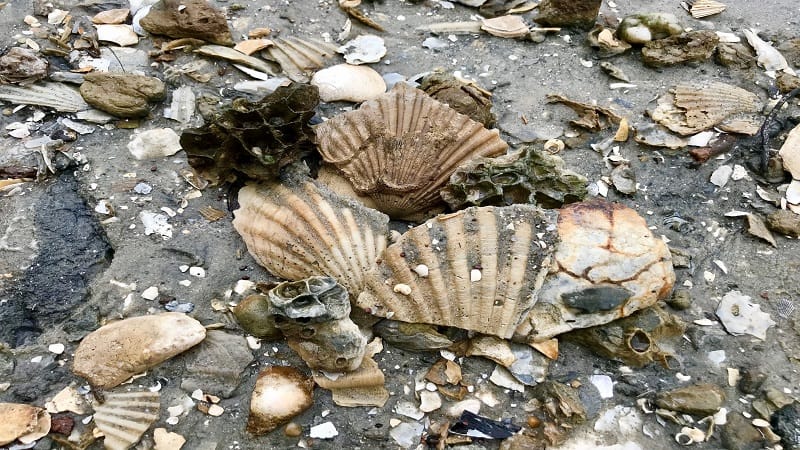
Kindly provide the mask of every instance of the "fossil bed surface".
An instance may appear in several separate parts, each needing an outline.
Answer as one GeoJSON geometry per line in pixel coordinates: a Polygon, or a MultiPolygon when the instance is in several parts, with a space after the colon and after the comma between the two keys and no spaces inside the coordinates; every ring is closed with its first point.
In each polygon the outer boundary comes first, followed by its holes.
{"type": "MultiPolygon", "coordinates": [[[[210,307],[239,279],[268,280],[271,276],[252,259],[228,217],[209,223],[198,211],[207,205],[227,212],[228,190],[211,186],[170,221],[174,237],[146,236],[138,213],[167,207],[176,210],[188,186],[177,172],[188,165],[184,151],[156,161],[136,161],[126,148],[134,130],[100,129],[81,137],[73,146],[89,163],[24,187],[23,195],[0,197],[0,340],[17,345],[14,357],[0,351],[0,380],[11,384],[0,396],[0,401],[41,405],[70,382],[83,382],[69,371],[78,341],[108,318],[137,316],[164,309],[138,294],[147,287],[156,285],[161,293],[196,306],[191,314],[204,324],[224,323],[230,331],[241,334],[234,320],[210,307]],[[102,200],[110,200],[120,221],[105,224],[94,208],[102,200]],[[130,188],[141,180],[154,188],[147,196],[134,194],[130,188]],[[204,267],[204,279],[180,272],[181,265],[204,267]],[[57,357],[46,350],[53,343],[65,343],[67,352],[57,357]],[[132,298],[121,285],[136,283],[132,298]]],[[[689,266],[676,268],[676,289],[690,289],[691,307],[674,313],[689,323],[686,336],[675,350],[680,367],[672,371],[654,364],[624,374],[621,363],[604,359],[575,344],[561,342],[559,359],[551,364],[549,378],[561,381],[578,380],[589,419],[573,431],[571,441],[607,445],[635,442],[645,449],[680,449],[673,436],[681,427],[658,425],[653,415],[642,416],[651,437],[638,428],[630,434],[592,430],[599,413],[615,405],[636,407],[636,398],[682,385],[675,373],[691,376],[691,383],[709,382],[727,390],[726,406],[734,415],[750,409],[736,389],[727,386],[727,368],[755,368],[768,374],[765,386],[781,389],[800,387],[800,308],[779,314],[779,301],[799,299],[800,242],[777,235],[777,248],[747,233],[746,219],[724,215],[731,210],[756,212],[768,209],[755,193],[756,177],[749,168],[757,154],[749,146],[698,166],[685,151],[662,151],[629,141],[620,145],[620,154],[629,160],[640,189],[633,195],[622,195],[610,188],[607,199],[627,204],[644,217],[655,235],[667,237],[670,247],[690,257],[689,266]],[[721,297],[733,289],[750,296],[776,321],[763,342],[750,336],[730,336],[720,324],[703,328],[691,322],[712,316],[721,297]],[[720,164],[741,164],[751,175],[718,188],[708,178],[720,164]],[[603,400],[588,378],[597,374],[609,375],[617,384],[613,398],[603,400]],[[708,352],[724,349],[726,358],[719,366],[709,359],[708,352]]],[[[610,60],[625,71],[635,88],[612,90],[581,31],[568,30],[550,34],[540,43],[473,34],[439,35],[448,45],[434,51],[421,46],[427,35],[414,29],[427,23],[467,21],[479,11],[457,3],[451,10],[439,4],[385,0],[360,6],[384,26],[387,55],[373,66],[380,73],[397,72],[408,76],[438,68],[473,78],[491,92],[501,134],[511,145],[561,136],[575,115],[566,107],[545,103],[546,94],[564,94],[576,100],[614,106],[635,122],[649,121],[643,114],[653,99],[677,83],[716,80],[742,86],[766,100],[767,79],[760,68],[736,72],[710,61],[656,69],[645,67],[638,49],[610,60]]],[[[438,352],[411,353],[388,346],[374,358],[385,372],[390,398],[383,408],[335,406],[328,391],[316,387],[313,406],[295,419],[307,437],[309,427],[331,420],[339,433],[334,439],[313,441],[313,448],[397,448],[389,433],[394,404],[400,399],[413,400],[414,381],[439,358],[438,352]]],[[[190,449],[295,448],[299,438],[286,437],[281,429],[257,438],[245,432],[249,400],[259,369],[271,364],[290,365],[306,370],[302,361],[283,341],[263,343],[233,395],[219,403],[226,411],[216,418],[195,410],[167,429],[183,434],[190,449]]],[[[659,2],[617,0],[613,9],[604,0],[600,14],[619,17],[640,12],[673,12],[686,27],[738,33],[753,26],[778,43],[797,36],[800,25],[800,6],[793,0],[730,1],[726,11],[703,21],[690,18],[677,1],[659,2]]],[[[280,31],[281,36],[336,37],[347,18],[334,2],[323,0],[251,0],[227,14],[237,41],[242,31],[264,25],[280,31]]],[[[494,364],[472,356],[461,363],[466,382],[491,390],[500,402],[494,407],[483,406],[480,414],[525,424],[527,395],[499,388],[486,380],[494,364]]],[[[178,395],[185,362],[178,356],[133,381],[140,386],[162,385],[162,412],[178,395]]],[[[560,152],[568,167],[594,181],[610,174],[601,156],[586,144],[560,152]]],[[[29,2],[12,0],[0,14],[0,45],[8,47],[24,28],[23,16],[33,13],[29,2]]],[[[220,62],[218,75],[204,85],[182,78],[195,89],[234,97],[233,81],[243,78],[233,66],[220,62]]],[[[141,124],[141,129],[177,126],[162,116],[164,101],[141,124]]],[[[352,106],[338,102],[321,106],[320,115],[329,118],[352,106]]],[[[478,440],[465,449],[498,448],[499,442],[478,440]]],[[[0,153],[18,143],[4,132],[0,139],[0,153]]],[[[0,126],[26,118],[25,111],[0,118],[0,126]]],[[[722,448],[717,434],[708,442],[694,445],[698,448],[722,448]]],[[[163,78],[163,65],[144,68],[149,75],[163,78]]],[[[375,32],[355,22],[353,34],[375,32]]],[[[201,57],[182,53],[174,65],[201,57]]],[[[136,48],[150,50],[153,41],[145,37],[136,48]]],[[[609,136],[607,132],[587,135],[590,141],[609,136]]],[[[216,7],[231,7],[233,2],[211,1],[216,7]]],[[[53,122],[60,114],[51,112],[42,123],[53,122]]],[[[164,426],[164,413],[155,426],[164,426]]]]}

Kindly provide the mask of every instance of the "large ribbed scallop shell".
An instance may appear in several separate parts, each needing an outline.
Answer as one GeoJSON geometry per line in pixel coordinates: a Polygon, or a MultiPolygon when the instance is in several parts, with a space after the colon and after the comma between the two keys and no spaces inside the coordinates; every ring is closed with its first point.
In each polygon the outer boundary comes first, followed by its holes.
{"type": "Polygon", "coordinates": [[[358,305],[376,315],[409,322],[450,326],[508,338],[536,300],[535,294],[548,270],[555,240],[554,212],[544,212],[530,205],[515,205],[507,207],[475,207],[447,215],[441,215],[405,233],[398,241],[387,248],[379,268],[366,276],[366,290],[357,300],[358,305]]]}
{"type": "Polygon", "coordinates": [[[240,208],[235,211],[234,227],[242,237],[251,255],[274,275],[291,280],[297,280],[320,275],[333,277],[354,296],[363,289],[363,274],[375,266],[375,262],[386,246],[386,237],[388,233],[388,217],[376,211],[364,207],[355,201],[339,197],[320,184],[308,179],[288,179],[281,183],[266,185],[249,185],[241,189],[238,197],[240,208]]]}
{"type": "Polygon", "coordinates": [[[761,107],[758,96],[742,88],[718,82],[712,82],[705,85],[694,85],[684,84],[678,85],[666,95],[659,98],[657,107],[650,114],[653,120],[681,135],[690,135],[711,128],[733,114],[758,111],[761,107]]]}
{"type": "Polygon", "coordinates": [[[489,131],[479,123],[428,96],[424,92],[399,82],[391,91],[377,99],[363,103],[358,110],[338,115],[316,127],[319,149],[325,161],[335,166],[344,173],[359,194],[368,195],[376,201],[378,209],[396,218],[408,218],[424,212],[440,203],[439,190],[446,184],[454,170],[463,163],[477,156],[495,156],[504,153],[508,147],[496,130],[489,131]]]}
{"type": "Polygon", "coordinates": [[[104,448],[114,450],[126,450],[138,442],[143,434],[159,417],[160,405],[160,397],[158,392],[143,391],[139,392],[105,393],[105,401],[101,404],[94,407],[94,419],[98,429],[105,435],[104,448]]]}

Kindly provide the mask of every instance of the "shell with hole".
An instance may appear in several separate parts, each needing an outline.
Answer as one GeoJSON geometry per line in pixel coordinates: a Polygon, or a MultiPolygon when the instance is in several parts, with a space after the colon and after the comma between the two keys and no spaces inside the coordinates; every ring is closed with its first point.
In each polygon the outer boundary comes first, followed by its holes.
{"type": "Polygon", "coordinates": [[[233,225],[242,237],[249,251],[256,261],[275,275],[288,280],[299,280],[313,276],[329,276],[334,278],[352,294],[360,292],[364,285],[363,274],[372,268],[385,247],[388,233],[388,217],[376,211],[366,208],[355,201],[339,197],[324,186],[301,175],[291,174],[283,178],[283,184],[249,185],[240,190],[238,197],[240,207],[234,213],[233,225]]]}
{"type": "Polygon", "coordinates": [[[677,85],[666,94],[658,99],[657,106],[648,113],[654,121],[683,136],[691,135],[708,129],[718,124],[727,118],[738,113],[753,113],[759,111],[762,106],[758,96],[742,88],[719,82],[711,82],[704,85],[682,84],[677,85]]]}
{"type": "Polygon", "coordinates": [[[94,405],[94,420],[97,427],[105,436],[104,447],[111,450],[126,450],[138,442],[150,426],[159,418],[160,404],[160,396],[158,392],[140,391],[142,392],[122,392],[105,394],[103,403],[94,405]]]}
{"type": "Polygon", "coordinates": [[[543,341],[570,330],[604,324],[650,306],[669,295],[675,280],[669,249],[663,241],[653,236],[644,219],[629,207],[601,200],[569,204],[559,211],[558,224],[559,242],[554,254],[550,272],[537,294],[537,301],[515,333],[514,339],[529,342],[543,341]]]}
{"type": "Polygon", "coordinates": [[[446,184],[454,170],[466,161],[479,156],[496,156],[504,153],[508,146],[495,130],[490,131],[468,117],[433,99],[423,92],[399,82],[390,92],[364,104],[357,110],[341,114],[315,127],[319,148],[325,162],[338,168],[350,182],[358,193],[372,198],[380,211],[400,219],[414,219],[441,205],[439,190],[446,184]]]}
{"type": "Polygon", "coordinates": [[[407,232],[385,250],[381,265],[368,275],[366,289],[357,299],[358,306],[376,315],[402,321],[451,326],[506,338],[510,337],[536,299],[535,295],[549,269],[550,257],[556,240],[555,225],[555,212],[544,212],[530,205],[515,205],[507,207],[475,207],[447,215],[441,215],[407,232]],[[415,270],[421,264],[428,268],[427,276],[420,276],[415,270]]]}

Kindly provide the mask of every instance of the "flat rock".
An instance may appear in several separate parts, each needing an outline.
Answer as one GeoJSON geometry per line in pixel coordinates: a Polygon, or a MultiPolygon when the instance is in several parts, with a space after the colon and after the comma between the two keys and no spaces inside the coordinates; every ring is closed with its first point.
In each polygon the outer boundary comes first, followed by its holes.
{"type": "Polygon", "coordinates": [[[713,31],[705,30],[684,33],[680,35],[652,41],[645,43],[642,52],[643,63],[651,67],[665,67],[683,63],[704,61],[710,59],[719,41],[719,37],[713,31]]]}
{"type": "Polygon", "coordinates": [[[118,117],[127,118],[145,117],[149,112],[148,103],[164,100],[165,96],[165,84],[157,78],[131,74],[91,72],[86,74],[84,83],[80,86],[80,92],[86,103],[100,110],[118,117]]]}
{"type": "Polygon", "coordinates": [[[749,419],[744,418],[741,414],[729,414],[727,424],[721,428],[721,439],[723,448],[730,450],[756,450],[763,449],[764,439],[760,431],[751,424],[749,419]]]}
{"type": "Polygon", "coordinates": [[[186,354],[186,366],[187,374],[181,384],[181,388],[189,392],[200,389],[204,392],[225,398],[229,397],[238,386],[241,380],[241,375],[244,370],[253,360],[253,356],[244,337],[214,330],[208,332],[205,340],[186,354]]]}
{"type": "Polygon", "coordinates": [[[779,210],[767,216],[766,225],[772,231],[789,236],[796,237],[800,237],[800,215],[799,215],[787,210],[779,210]]]}
{"type": "Polygon", "coordinates": [[[221,45],[232,45],[233,41],[225,15],[220,11],[211,7],[205,0],[164,0],[154,5],[146,16],[141,19],[140,24],[145,30],[153,34],[168,36],[174,38],[195,38],[221,45]]]}
{"type": "Polygon", "coordinates": [[[602,1],[600,0],[543,0],[538,7],[539,14],[534,20],[538,23],[548,26],[558,27],[565,26],[563,27],[573,26],[585,28],[591,28],[594,24],[598,14],[602,1]]]}
{"type": "Polygon", "coordinates": [[[181,313],[168,313],[130,318],[108,324],[89,334],[82,340],[75,352],[73,373],[86,379],[95,387],[109,389],[115,387],[134,375],[147,370],[201,342],[206,337],[206,330],[198,321],[181,313]]]}
{"type": "Polygon", "coordinates": [[[658,407],[673,411],[682,412],[689,414],[695,414],[703,417],[712,415],[718,411],[723,405],[725,398],[723,390],[717,386],[712,384],[696,384],[667,391],[658,394],[655,402],[658,407]]]}

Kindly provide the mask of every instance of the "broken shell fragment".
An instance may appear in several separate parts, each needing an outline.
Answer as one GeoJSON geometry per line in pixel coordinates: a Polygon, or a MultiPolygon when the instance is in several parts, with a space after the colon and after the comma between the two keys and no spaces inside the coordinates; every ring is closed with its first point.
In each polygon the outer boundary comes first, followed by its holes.
{"type": "Polygon", "coordinates": [[[800,180],[800,125],[796,125],[789,133],[780,149],[779,154],[782,160],[784,169],[790,173],[793,179],[800,180]]]}
{"type": "Polygon", "coordinates": [[[148,428],[159,418],[160,404],[160,396],[158,392],[143,391],[137,392],[106,393],[103,403],[94,405],[94,421],[97,427],[105,436],[104,447],[111,450],[127,450],[139,441],[148,428]]]}
{"type": "Polygon", "coordinates": [[[388,233],[388,217],[376,211],[363,207],[357,202],[339,197],[320,184],[301,177],[285,177],[282,183],[265,186],[249,185],[241,189],[238,197],[240,208],[234,212],[233,226],[242,237],[251,255],[274,275],[291,280],[299,280],[312,276],[320,275],[333,277],[353,295],[357,295],[364,287],[363,275],[372,268],[385,247],[388,233]]]}
{"type": "Polygon", "coordinates": [[[693,18],[698,19],[721,13],[728,7],[724,4],[715,0],[688,0],[682,3],[682,6],[691,14],[693,18]]]}
{"type": "Polygon", "coordinates": [[[346,407],[369,406],[383,407],[389,398],[389,393],[384,386],[385,377],[379,366],[370,356],[366,354],[361,365],[356,370],[344,373],[336,373],[334,378],[329,377],[326,373],[317,371],[313,373],[314,380],[320,387],[331,391],[333,400],[337,405],[346,407]]]}
{"type": "Polygon", "coordinates": [[[291,348],[297,351],[310,368],[336,372],[356,370],[361,365],[365,351],[366,339],[361,333],[358,327],[349,317],[350,305],[348,292],[332,278],[318,276],[295,282],[285,282],[270,290],[268,294],[272,312],[277,327],[284,333],[291,348]]]}
{"type": "Polygon", "coordinates": [[[105,25],[96,25],[98,40],[111,42],[122,47],[138,44],[139,39],[138,35],[133,31],[133,27],[129,25],[118,24],[107,24],[105,25]]]}
{"type": "Polygon", "coordinates": [[[308,82],[313,72],[324,67],[328,61],[335,55],[337,50],[336,46],[325,42],[312,39],[305,39],[294,37],[272,39],[272,44],[262,54],[277,62],[283,71],[292,80],[298,82],[308,82]]]}
{"type": "Polygon", "coordinates": [[[580,117],[576,120],[569,121],[573,125],[593,131],[599,131],[620,123],[623,117],[618,114],[610,108],[575,101],[570,99],[565,96],[556,94],[549,94],[546,98],[547,103],[560,103],[572,109],[580,117]]]}
{"type": "Polygon", "coordinates": [[[781,53],[770,44],[761,39],[757,34],[756,30],[750,29],[744,29],[743,32],[750,46],[757,52],[757,63],[767,71],[783,71],[795,76],[795,73],[781,53]]]}
{"type": "Polygon", "coordinates": [[[87,379],[94,386],[107,389],[115,387],[132,376],[153,367],[201,342],[206,337],[206,330],[199,322],[184,314],[169,312],[156,315],[135,317],[111,323],[102,327],[86,336],[77,347],[73,367],[73,373],[87,379]]]}
{"type": "Polygon", "coordinates": [[[462,114],[466,115],[477,122],[481,123],[487,128],[492,128],[497,120],[492,112],[492,97],[491,93],[481,88],[474,83],[465,81],[448,74],[434,71],[433,73],[423,78],[419,88],[436,100],[445,104],[462,114]]]}
{"type": "Polygon", "coordinates": [[[761,107],[761,103],[756,95],[748,91],[738,87],[718,82],[711,82],[704,85],[681,84],[676,86],[667,94],[659,98],[657,106],[649,112],[651,118],[658,123],[683,136],[691,135],[708,129],[718,124],[733,114],[740,113],[757,112],[761,107]]]}
{"type": "Polygon", "coordinates": [[[597,55],[601,58],[606,58],[621,54],[632,48],[630,44],[615,37],[615,30],[606,28],[601,25],[596,25],[587,35],[587,40],[590,46],[597,50],[597,55]]]}
{"type": "Polygon", "coordinates": [[[507,207],[475,207],[447,215],[442,215],[408,231],[385,250],[381,265],[367,276],[367,287],[356,300],[357,305],[375,315],[415,323],[426,323],[455,327],[508,338],[536,299],[534,295],[549,267],[549,254],[555,242],[552,223],[553,215],[528,205],[516,205],[507,207]],[[400,282],[412,288],[409,295],[398,294],[390,288],[400,282]],[[421,263],[429,267],[429,277],[421,278],[412,270],[421,263]],[[471,281],[470,272],[475,269],[482,272],[481,280],[471,281]]]}
{"type": "Polygon", "coordinates": [[[387,319],[379,322],[373,327],[373,331],[384,340],[393,346],[404,350],[413,351],[428,351],[446,348],[452,345],[453,341],[446,336],[436,331],[436,327],[427,324],[409,323],[387,319]]]}
{"type": "Polygon", "coordinates": [[[264,434],[274,430],[290,421],[311,406],[314,381],[293,367],[272,366],[260,371],[251,398],[247,427],[247,431],[254,434],[264,434]]]}
{"type": "Polygon", "coordinates": [[[320,152],[326,162],[335,166],[346,176],[358,193],[367,195],[376,201],[378,209],[396,218],[410,218],[426,212],[440,204],[439,191],[459,165],[472,158],[480,156],[495,156],[504,153],[508,145],[499,137],[498,132],[485,129],[481,124],[433,99],[419,90],[398,82],[390,92],[364,104],[356,111],[341,114],[317,126],[316,131],[320,152]]]}
{"type": "Polygon", "coordinates": [[[761,311],[761,306],[751,301],[751,297],[744,295],[738,291],[732,291],[727,293],[717,307],[716,314],[728,332],[734,335],[748,334],[756,337],[762,340],[766,340],[766,335],[767,329],[775,324],[768,313],[761,311]]]}
{"type": "Polygon", "coordinates": [[[569,203],[582,200],[587,193],[586,188],[588,182],[585,177],[565,168],[563,160],[558,156],[549,154],[532,146],[525,146],[517,151],[494,158],[476,158],[457,168],[446,187],[441,192],[442,197],[454,210],[466,206],[506,206],[519,203],[537,204],[545,208],[557,208],[569,203]]]}
{"type": "Polygon", "coordinates": [[[542,341],[569,330],[603,324],[650,306],[670,293],[675,280],[670,253],[665,243],[652,235],[644,219],[633,210],[622,205],[599,200],[569,204],[558,212],[558,237],[560,241],[556,247],[550,273],[537,293],[538,300],[530,310],[515,334],[515,340],[530,341],[542,341]]]}
{"type": "Polygon", "coordinates": [[[617,35],[623,40],[631,44],[643,44],[650,41],[661,39],[680,34],[683,32],[683,28],[673,14],[667,13],[652,13],[648,14],[638,14],[625,17],[620,24],[617,30],[617,35]]]}
{"type": "Polygon", "coordinates": [[[203,341],[188,352],[185,358],[186,372],[181,383],[181,388],[188,393],[200,388],[206,393],[228,398],[238,386],[242,378],[242,373],[253,360],[253,356],[248,347],[246,339],[243,337],[217,330],[210,330],[203,341]]]}
{"type": "Polygon", "coordinates": [[[9,83],[30,84],[47,76],[48,61],[39,57],[34,51],[23,47],[13,47],[0,57],[0,83],[9,83]]]}
{"type": "Polygon", "coordinates": [[[45,436],[50,432],[51,424],[51,418],[49,413],[41,408],[25,404],[9,403],[0,403],[0,447],[18,440],[24,444],[30,444],[45,436]]]}
{"type": "Polygon", "coordinates": [[[505,38],[521,38],[527,36],[530,32],[529,28],[521,16],[517,15],[506,15],[487,19],[483,19],[481,25],[482,30],[494,36],[505,38]]]}
{"type": "Polygon", "coordinates": [[[712,30],[698,30],[684,33],[674,36],[645,43],[642,52],[642,59],[645,65],[652,67],[664,67],[687,62],[700,62],[710,59],[720,39],[712,30]]]}
{"type": "Polygon", "coordinates": [[[382,57],[386,55],[387,50],[384,44],[384,39],[378,36],[372,35],[361,35],[339,47],[337,51],[343,55],[348,64],[356,65],[379,62],[382,57]]]}
{"type": "MultiPolygon", "coordinates": [[[[311,84],[318,88],[321,100],[325,102],[343,101],[356,102],[362,102],[375,99],[386,92],[386,83],[378,72],[367,66],[356,66],[348,64],[340,64],[316,72],[311,80],[311,84]]],[[[342,114],[336,118],[346,115],[342,114]]]]}

